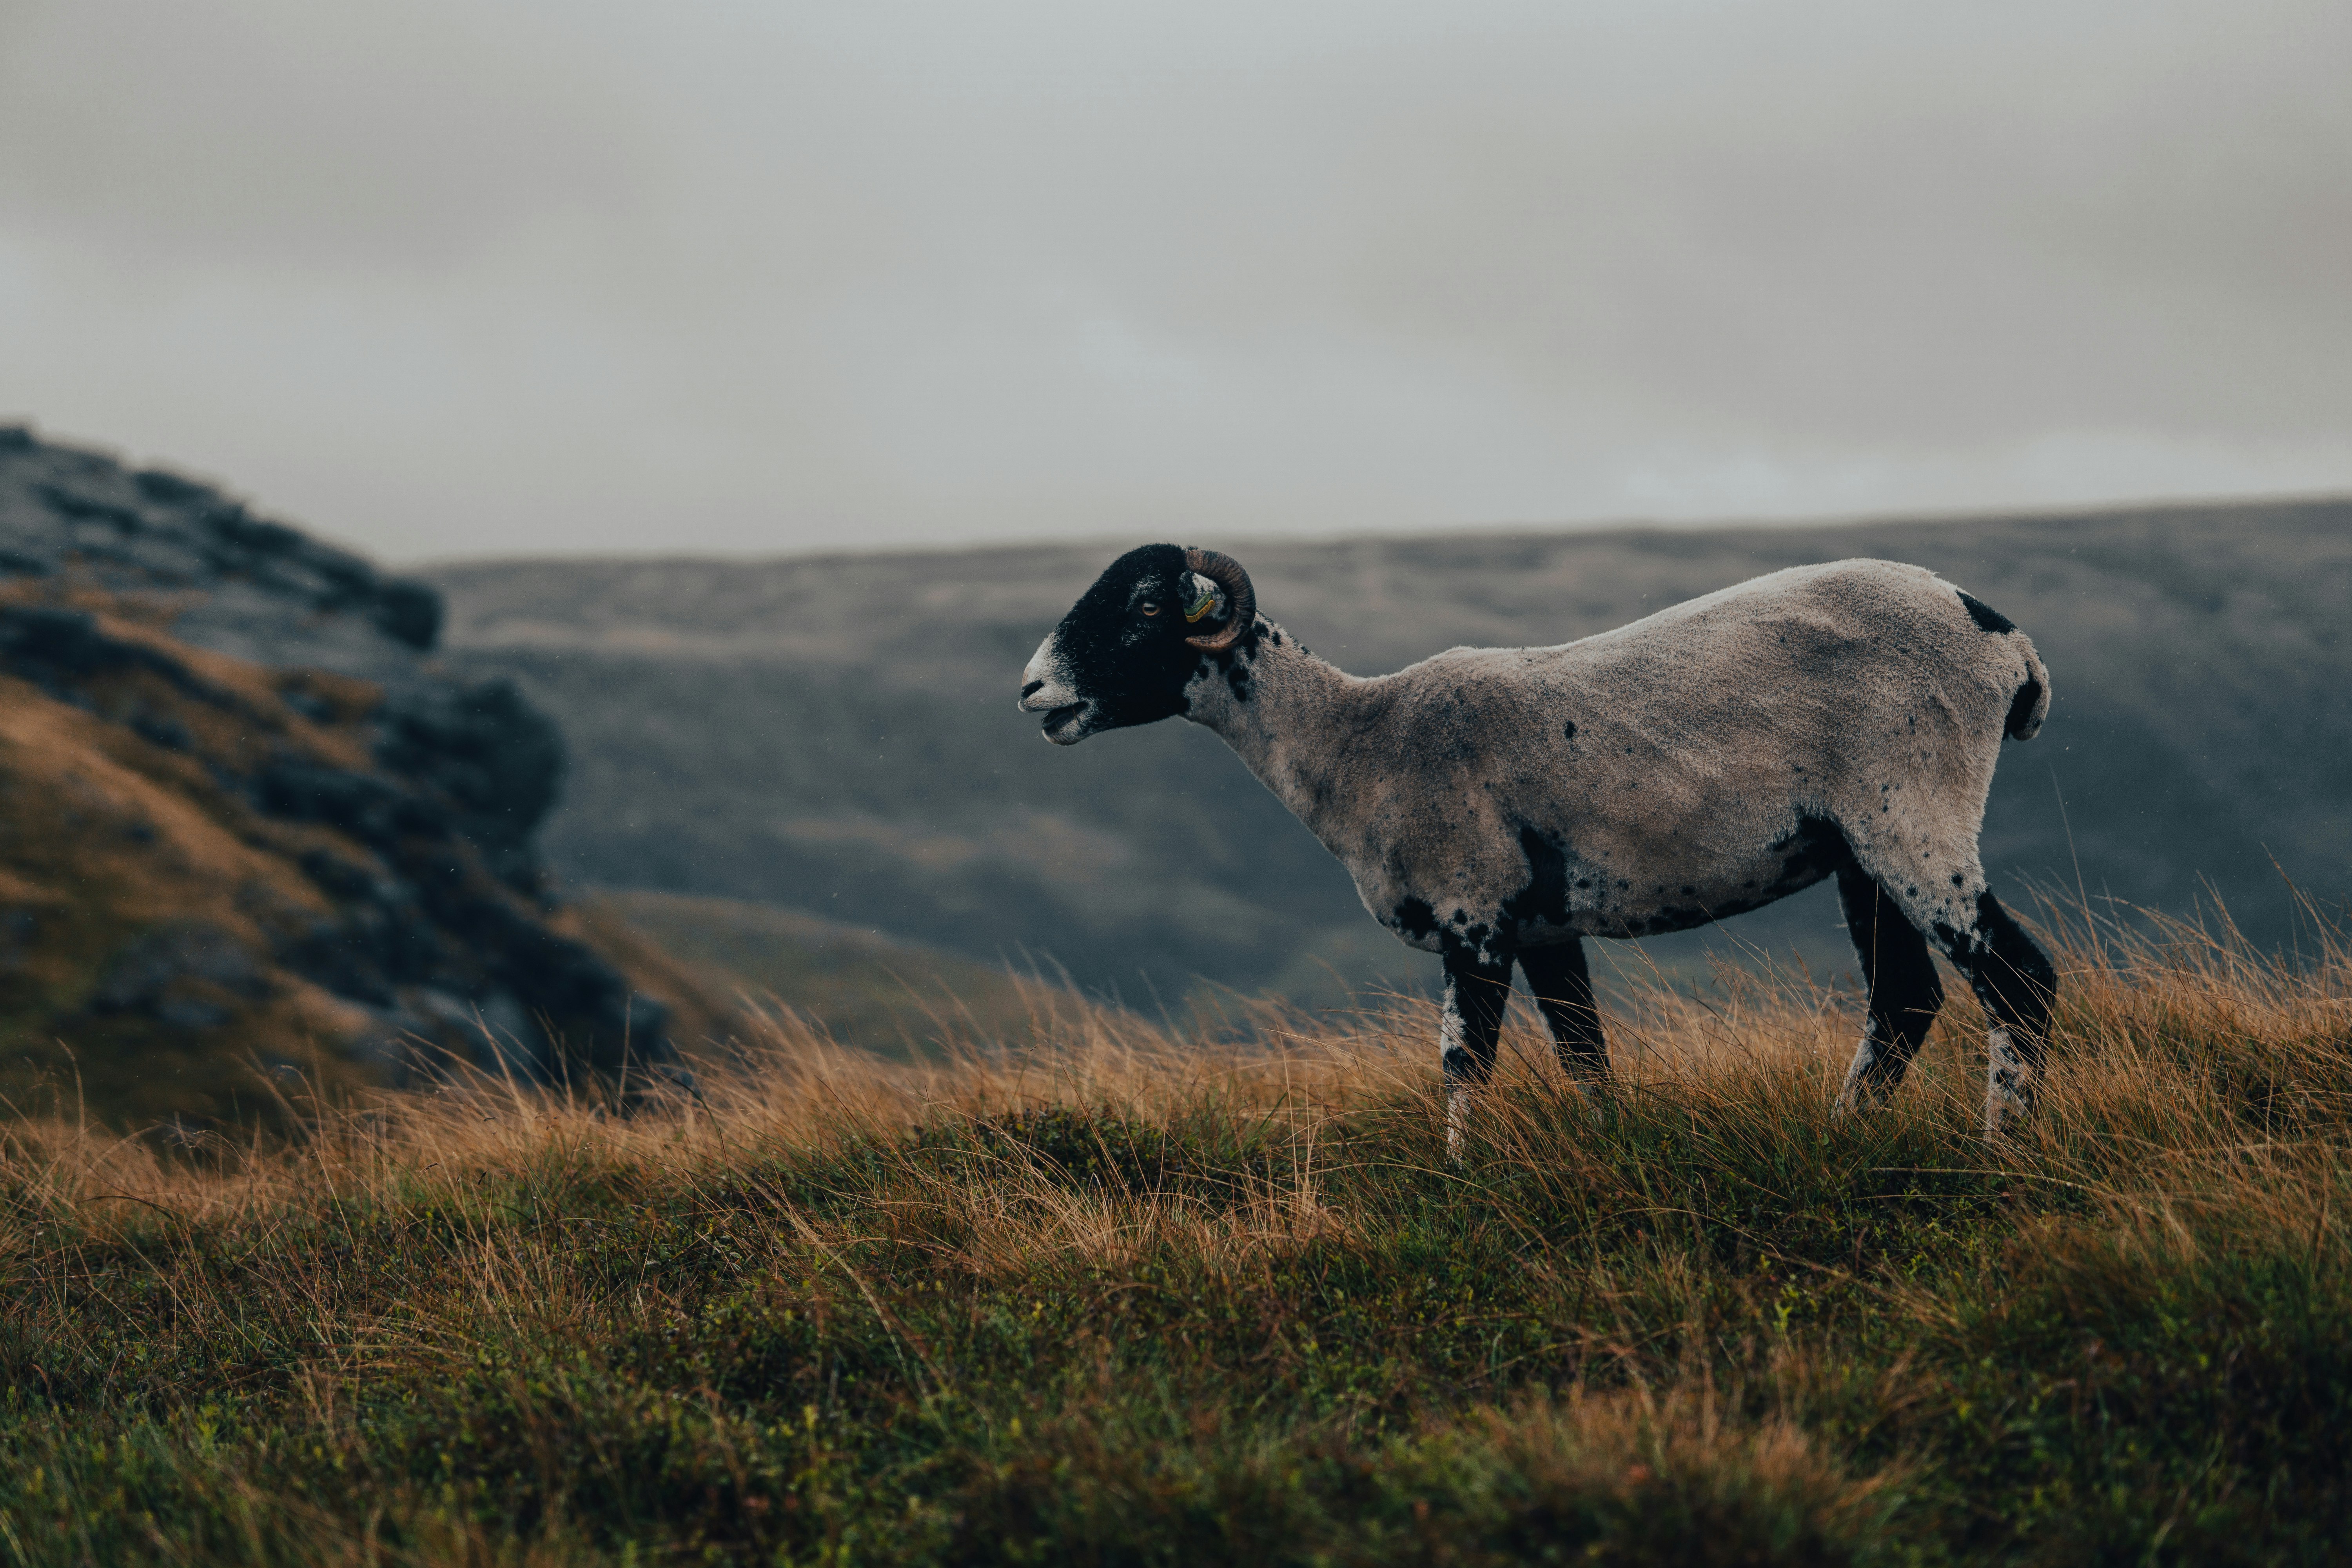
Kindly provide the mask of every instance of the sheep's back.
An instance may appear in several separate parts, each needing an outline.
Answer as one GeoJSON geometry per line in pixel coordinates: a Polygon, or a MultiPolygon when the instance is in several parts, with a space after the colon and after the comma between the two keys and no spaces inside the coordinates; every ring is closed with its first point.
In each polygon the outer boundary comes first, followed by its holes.
{"type": "Polygon", "coordinates": [[[1531,831],[1593,867],[1675,867],[1736,889],[1775,863],[1776,847],[1811,817],[1857,825],[1897,795],[1935,832],[1975,831],[2011,702],[2032,655],[2021,635],[1988,633],[1950,585],[1921,568],[1871,560],[1789,569],[1685,603],[1607,633],[1555,647],[1450,650],[1366,687],[1356,754],[1381,781],[1363,793],[1359,879],[1370,905],[1390,889],[1438,878],[1464,889],[1526,879],[1525,837],[1531,831]]]}

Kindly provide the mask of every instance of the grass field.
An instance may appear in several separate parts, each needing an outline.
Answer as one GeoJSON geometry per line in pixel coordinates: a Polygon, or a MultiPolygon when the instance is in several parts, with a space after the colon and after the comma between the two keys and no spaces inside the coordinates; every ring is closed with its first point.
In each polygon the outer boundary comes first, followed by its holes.
{"type": "Polygon", "coordinates": [[[845,1053],[785,1027],[672,1107],[624,1121],[484,1085],[320,1112],[297,1145],[173,1154],[47,1123],[8,1131],[0,1394],[0,1555],[13,1563],[2196,1563],[2329,1560],[2352,1523],[2352,972],[2340,956],[2290,973],[2189,938],[2122,946],[2083,929],[2068,942],[2047,1113],[2030,1135],[1996,1151],[1978,1141],[1977,1018],[1958,1001],[1891,1111],[1840,1123],[1826,1110],[1856,1025],[1850,998],[1736,976],[1705,1000],[1657,991],[1614,1016],[1622,1082],[1597,1113],[1563,1093],[1520,1018],[1472,1162],[1443,1163],[1428,1018],[1409,1006],[1240,1055],[1039,997],[1034,1048],[924,1068],[845,1053]]]}

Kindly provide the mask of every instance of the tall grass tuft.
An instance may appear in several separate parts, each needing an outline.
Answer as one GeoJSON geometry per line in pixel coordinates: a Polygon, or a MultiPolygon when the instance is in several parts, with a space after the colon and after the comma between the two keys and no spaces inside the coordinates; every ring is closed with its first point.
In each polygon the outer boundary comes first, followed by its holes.
{"type": "Polygon", "coordinates": [[[1727,972],[1705,994],[1637,986],[1612,1018],[1619,1080],[1597,1104],[1562,1084],[1534,1020],[1515,1015],[1466,1164],[1445,1162],[1427,1010],[1409,1000],[1313,1018],[1234,1002],[1218,1027],[1186,1032],[1038,992],[1023,1048],[971,1043],[938,1063],[883,1062],[783,1016],[635,1115],[471,1079],[427,1095],[290,1104],[291,1138],[207,1152],[30,1120],[0,1130],[0,1559],[46,1563],[1780,1563],[2328,1561],[2352,1525],[2352,964],[2337,944],[2290,963],[2179,922],[2099,923],[2052,917],[2063,976],[2044,1114],[2001,1146],[1980,1141],[1981,1023],[1962,990],[1888,1110],[1839,1121],[1829,1108],[1857,1026],[1856,998],[1797,976],[1727,972]]]}

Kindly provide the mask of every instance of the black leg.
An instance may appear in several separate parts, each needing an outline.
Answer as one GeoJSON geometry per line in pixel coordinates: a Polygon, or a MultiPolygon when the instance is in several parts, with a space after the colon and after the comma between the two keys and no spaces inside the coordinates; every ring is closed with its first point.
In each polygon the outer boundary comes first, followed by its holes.
{"type": "Polygon", "coordinates": [[[1902,915],[1892,898],[1861,868],[1850,864],[1838,870],[1837,884],[1842,907],[1869,993],[1864,1035],[1850,1067],[1840,1102],[1850,1110],[1883,1103],[1898,1086],[1941,1006],[1944,994],[1925,937],[1902,915]]]}
{"type": "Polygon", "coordinates": [[[1572,937],[1567,942],[1523,949],[1517,955],[1528,986],[1549,1030],[1560,1065],[1570,1079],[1580,1082],[1606,1079],[1609,1065],[1604,1034],[1581,942],[1572,937]]]}
{"type": "Polygon", "coordinates": [[[1449,1155],[1459,1160],[1472,1098],[1490,1080],[1510,985],[1510,961],[1507,955],[1499,963],[1482,962],[1474,951],[1450,951],[1445,954],[1441,1027],[1441,1062],[1448,1092],[1447,1141],[1449,1155]]]}
{"type": "Polygon", "coordinates": [[[2050,959],[1988,890],[1978,898],[1975,919],[1965,931],[1939,926],[1937,933],[1956,967],[1967,977],[1991,1021],[1986,1118],[1988,1134],[1998,1133],[2008,1121],[2031,1112],[2044,1067],[2048,1025],[2056,989],[2056,974],[2050,959]]]}
{"type": "Polygon", "coordinates": [[[1441,1033],[1442,1064],[1448,1085],[1483,1086],[1491,1076],[1510,986],[1509,960],[1497,963],[1482,963],[1472,953],[1445,955],[1441,1033]]]}

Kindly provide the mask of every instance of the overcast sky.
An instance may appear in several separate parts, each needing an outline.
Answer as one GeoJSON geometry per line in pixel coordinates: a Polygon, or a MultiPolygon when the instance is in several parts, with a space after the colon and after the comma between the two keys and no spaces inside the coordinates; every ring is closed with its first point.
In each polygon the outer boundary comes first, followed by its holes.
{"type": "Polygon", "coordinates": [[[1228,542],[1261,533],[1658,519],[1770,518],[2352,488],[2352,7],[2341,0],[1861,3],[1162,0],[605,4],[599,0],[0,0],[0,415],[224,479],[265,509],[396,559],[539,552],[775,551],[1088,533],[1228,542]]]}

